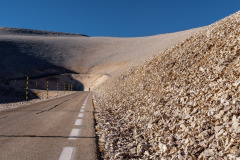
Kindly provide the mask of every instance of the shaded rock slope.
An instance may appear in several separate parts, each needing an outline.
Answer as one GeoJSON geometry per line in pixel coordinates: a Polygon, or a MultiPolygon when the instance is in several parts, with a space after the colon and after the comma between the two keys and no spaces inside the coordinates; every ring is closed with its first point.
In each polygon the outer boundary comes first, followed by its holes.
{"type": "Polygon", "coordinates": [[[199,32],[175,46],[168,49],[153,59],[135,68],[115,79],[107,82],[99,88],[94,97],[97,111],[96,117],[100,148],[105,159],[121,159],[125,158],[140,159],[173,159],[235,159],[240,156],[240,96],[240,18],[240,11],[205,28],[199,32]]]}

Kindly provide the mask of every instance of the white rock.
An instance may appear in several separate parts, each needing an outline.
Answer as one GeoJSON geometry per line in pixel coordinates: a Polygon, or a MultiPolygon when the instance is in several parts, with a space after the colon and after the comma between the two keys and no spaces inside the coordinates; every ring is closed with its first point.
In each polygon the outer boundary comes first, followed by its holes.
{"type": "Polygon", "coordinates": [[[222,125],[220,126],[215,126],[214,128],[215,132],[219,132],[224,126],[222,125]]]}

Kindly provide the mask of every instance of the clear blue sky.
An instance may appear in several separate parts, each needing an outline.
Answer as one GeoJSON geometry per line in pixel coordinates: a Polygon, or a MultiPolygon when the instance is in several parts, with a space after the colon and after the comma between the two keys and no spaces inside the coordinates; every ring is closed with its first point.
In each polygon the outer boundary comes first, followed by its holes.
{"type": "Polygon", "coordinates": [[[239,10],[240,6],[240,0],[0,0],[0,26],[5,27],[9,27],[35,29],[73,33],[81,33],[92,36],[132,37],[147,36],[184,30],[198,27],[208,25],[221,19],[239,10]]]}

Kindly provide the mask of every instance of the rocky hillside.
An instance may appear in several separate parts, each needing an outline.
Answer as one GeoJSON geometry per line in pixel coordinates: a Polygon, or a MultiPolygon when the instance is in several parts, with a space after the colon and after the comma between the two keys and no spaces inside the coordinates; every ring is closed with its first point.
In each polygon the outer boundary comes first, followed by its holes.
{"type": "Polygon", "coordinates": [[[139,66],[134,68],[113,81],[109,81],[103,86],[99,88],[95,95],[95,103],[98,114],[96,114],[98,124],[97,129],[99,138],[100,148],[105,159],[121,159],[125,158],[140,159],[158,159],[162,158],[167,159],[234,159],[240,156],[240,128],[239,124],[240,120],[240,52],[240,11],[207,27],[174,47],[168,49],[157,57],[139,66]]]}

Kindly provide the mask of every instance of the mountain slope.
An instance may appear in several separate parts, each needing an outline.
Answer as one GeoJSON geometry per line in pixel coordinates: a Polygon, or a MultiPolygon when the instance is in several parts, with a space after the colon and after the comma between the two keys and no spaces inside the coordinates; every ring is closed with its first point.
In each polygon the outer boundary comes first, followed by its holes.
{"type": "Polygon", "coordinates": [[[112,81],[109,81],[99,88],[95,97],[95,104],[98,109],[97,120],[98,124],[97,128],[102,150],[106,159],[113,159],[130,158],[137,159],[141,158],[146,159],[157,159],[161,158],[172,159],[233,159],[240,156],[240,145],[239,133],[240,111],[239,113],[240,101],[239,96],[240,90],[239,86],[240,66],[240,42],[239,38],[240,32],[240,11],[205,28],[193,36],[185,40],[174,47],[168,49],[155,58],[133,69],[117,78],[112,81]]]}
{"type": "Polygon", "coordinates": [[[73,73],[79,75],[75,77],[80,81],[84,81],[86,87],[92,87],[96,80],[97,80],[103,76],[110,77],[117,73],[141,62],[149,58],[170,46],[176,44],[201,29],[196,29],[180,32],[140,38],[122,38],[100,37],[90,37],[75,35],[64,35],[64,33],[59,34],[55,32],[50,32],[22,29],[0,28],[0,65],[1,69],[0,76],[0,81],[5,81],[17,79],[25,79],[26,75],[30,75],[30,77],[37,77],[55,75],[66,73],[73,73]]]}

